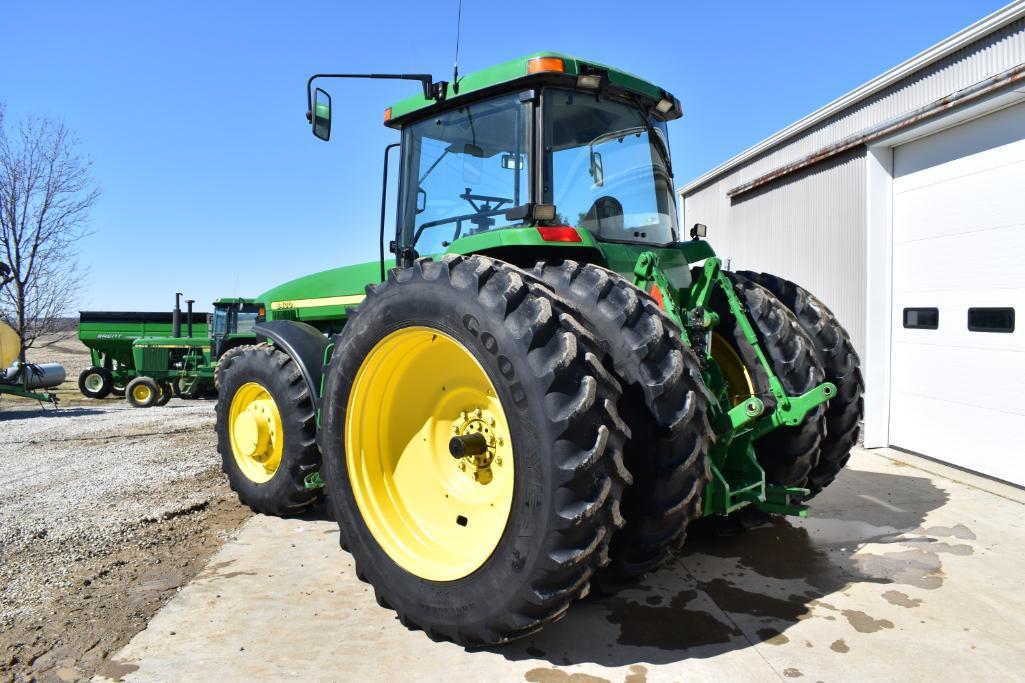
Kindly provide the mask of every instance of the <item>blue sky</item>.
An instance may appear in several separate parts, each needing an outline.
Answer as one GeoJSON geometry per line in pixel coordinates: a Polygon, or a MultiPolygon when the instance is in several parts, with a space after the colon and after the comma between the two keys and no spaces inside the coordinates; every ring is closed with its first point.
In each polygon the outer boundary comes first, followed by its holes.
{"type": "MultiPolygon", "coordinates": [[[[104,194],[92,214],[92,235],[82,245],[82,259],[90,269],[81,308],[164,310],[177,290],[204,303],[225,295],[254,295],[301,274],[376,258],[382,149],[398,136],[381,125],[383,108],[410,93],[415,84],[367,81],[331,84],[335,119],[331,143],[315,141],[305,123],[304,80],[315,71],[428,71],[445,80],[451,76],[456,2],[391,2],[384,3],[266,2],[8,2],[0,51],[0,96],[12,121],[29,113],[61,118],[77,133],[104,194]]],[[[697,3],[537,2],[502,3],[464,0],[460,63],[464,73],[536,50],[552,49],[615,65],[658,83],[682,100],[685,116],[669,126],[677,186],[1003,5],[1000,0],[697,3]]]]}

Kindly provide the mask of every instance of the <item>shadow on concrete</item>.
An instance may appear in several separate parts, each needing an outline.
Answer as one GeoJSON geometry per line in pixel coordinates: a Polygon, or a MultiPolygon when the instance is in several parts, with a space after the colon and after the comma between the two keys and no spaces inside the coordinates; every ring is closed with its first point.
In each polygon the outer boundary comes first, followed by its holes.
{"type": "Polygon", "coordinates": [[[327,505],[326,498],[322,496],[319,500],[301,513],[290,518],[305,521],[335,521],[329,505],[327,505]]]}
{"type": "Polygon", "coordinates": [[[89,408],[72,407],[62,408],[55,408],[48,406],[41,408],[38,407],[11,409],[0,406],[0,421],[27,418],[39,418],[72,417],[104,414],[106,411],[89,408]]]}
{"type": "Polygon", "coordinates": [[[901,584],[938,589],[943,579],[938,552],[971,553],[970,545],[952,546],[928,535],[931,530],[920,528],[927,514],[947,503],[948,495],[926,478],[883,473],[848,470],[814,502],[810,519],[762,518],[756,526],[732,535],[695,524],[680,555],[639,583],[609,597],[589,598],[572,606],[565,618],[528,638],[489,650],[512,660],[545,659],[557,666],[593,662],[612,667],[643,663],[662,664],[692,658],[706,658],[766,641],[784,644],[788,627],[813,616],[833,620],[845,618],[858,630],[874,628],[872,616],[835,608],[824,599],[854,583],[901,584]],[[893,553],[864,549],[867,543],[892,547],[893,553]]]}

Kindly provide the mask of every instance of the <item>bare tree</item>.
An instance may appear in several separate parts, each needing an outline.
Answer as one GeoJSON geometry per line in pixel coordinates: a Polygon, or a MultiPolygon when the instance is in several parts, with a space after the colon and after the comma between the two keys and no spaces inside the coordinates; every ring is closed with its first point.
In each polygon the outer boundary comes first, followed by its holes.
{"type": "Polygon", "coordinates": [[[90,173],[91,162],[77,153],[78,142],[63,123],[44,118],[29,117],[14,131],[9,131],[3,106],[0,102],[0,259],[10,267],[9,282],[0,292],[0,315],[21,338],[23,350],[28,348],[45,335],[70,332],[62,328],[61,319],[77,301],[81,288],[82,271],[77,256],[76,245],[87,233],[88,211],[100,196],[90,173]]]}

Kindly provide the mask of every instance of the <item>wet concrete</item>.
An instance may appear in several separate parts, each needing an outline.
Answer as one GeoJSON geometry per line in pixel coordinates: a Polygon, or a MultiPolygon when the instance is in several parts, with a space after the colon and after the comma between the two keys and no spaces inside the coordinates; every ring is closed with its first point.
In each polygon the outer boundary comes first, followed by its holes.
{"type": "Polygon", "coordinates": [[[565,618],[528,639],[489,650],[470,652],[402,628],[392,613],[377,606],[368,587],[354,578],[348,556],[337,549],[331,521],[256,518],[116,658],[126,680],[198,679],[259,680],[298,677],[319,680],[515,680],[561,682],[696,680],[862,679],[953,680],[970,677],[1016,678],[1025,667],[1025,597],[1020,590],[1020,568],[1025,560],[1025,492],[896,453],[859,451],[836,483],[816,500],[811,519],[749,519],[749,530],[696,529],[679,557],[635,586],[609,597],[574,604],[565,618]]]}

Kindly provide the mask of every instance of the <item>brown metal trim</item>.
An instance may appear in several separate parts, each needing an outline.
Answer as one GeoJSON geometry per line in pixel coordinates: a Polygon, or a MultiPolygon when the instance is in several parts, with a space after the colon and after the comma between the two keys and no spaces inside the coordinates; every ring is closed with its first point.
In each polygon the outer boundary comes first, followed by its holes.
{"type": "Polygon", "coordinates": [[[954,107],[968,103],[1012,84],[1025,80],[1025,62],[899,117],[887,121],[821,149],[795,162],[783,166],[727,191],[727,196],[733,198],[780,178],[859,146],[864,145],[931,118],[954,107]]]}

